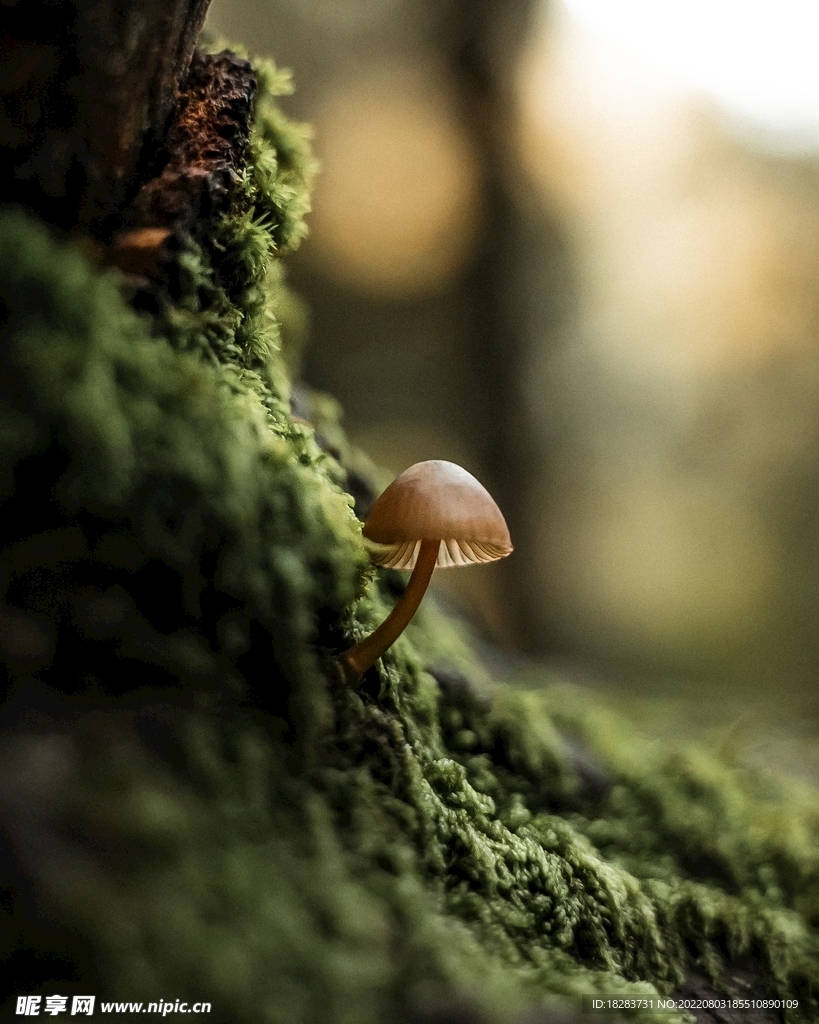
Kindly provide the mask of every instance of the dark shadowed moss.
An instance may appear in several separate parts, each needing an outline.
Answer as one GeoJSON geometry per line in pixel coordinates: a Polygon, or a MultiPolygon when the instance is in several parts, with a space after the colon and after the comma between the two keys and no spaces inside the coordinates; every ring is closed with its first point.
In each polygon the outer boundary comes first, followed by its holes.
{"type": "Polygon", "coordinates": [[[335,430],[337,459],[318,443],[311,425],[293,421],[280,322],[288,306],[277,258],[301,238],[310,165],[301,131],[286,123],[270,98],[279,77],[263,67],[249,163],[227,216],[180,240],[175,302],[149,321],[127,308],[117,275],[100,271],[17,209],[0,217],[0,495],[3,529],[0,643],[7,693],[0,723],[0,811],[7,871],[0,949],[8,969],[5,994],[95,992],[101,999],[211,1001],[211,1021],[358,1024],[432,1019],[454,1000],[461,1020],[519,1022],[532,1007],[577,1006],[579,993],[677,991],[689,969],[716,979],[743,956],[758,964],[758,993],[799,998],[798,1019],[819,1020],[819,801],[813,792],[752,774],[694,750],[657,749],[569,688],[492,683],[459,628],[431,604],[356,692],[339,684],[328,657],[385,615],[395,574],[377,578],[367,564],[345,486],[349,451],[325,401],[325,435],[335,430]]]}

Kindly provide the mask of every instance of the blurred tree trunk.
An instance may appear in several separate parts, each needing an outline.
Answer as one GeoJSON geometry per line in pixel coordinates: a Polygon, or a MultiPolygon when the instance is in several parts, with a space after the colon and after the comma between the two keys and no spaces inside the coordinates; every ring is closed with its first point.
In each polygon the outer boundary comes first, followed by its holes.
{"type": "Polygon", "coordinates": [[[494,393],[494,407],[488,411],[480,401],[473,402],[470,430],[495,494],[504,509],[520,559],[500,565],[509,625],[520,647],[541,653],[552,650],[551,638],[544,633],[539,580],[533,565],[538,520],[545,515],[544,497],[549,491],[549,447],[530,422],[524,390],[528,353],[553,343],[569,313],[572,293],[569,258],[558,225],[548,219],[520,171],[512,136],[516,123],[516,75],[521,56],[542,3],[531,0],[464,0],[447,6],[448,17],[440,23],[437,42],[459,86],[461,106],[481,167],[484,184],[484,212],[479,249],[462,285],[464,310],[470,321],[468,364],[471,372],[470,386],[476,396],[494,393]]]}

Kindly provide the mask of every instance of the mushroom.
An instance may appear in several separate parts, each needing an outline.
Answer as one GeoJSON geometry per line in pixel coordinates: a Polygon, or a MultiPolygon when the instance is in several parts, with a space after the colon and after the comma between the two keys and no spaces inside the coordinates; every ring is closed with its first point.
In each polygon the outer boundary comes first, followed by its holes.
{"type": "Polygon", "coordinates": [[[363,528],[363,535],[368,540],[372,562],[385,567],[413,570],[406,588],[387,618],[374,632],[337,657],[348,681],[358,680],[398,638],[415,614],[436,566],[449,567],[498,560],[510,554],[513,549],[504,517],[488,492],[469,472],[451,462],[432,460],[415,464],[399,475],[375,502],[363,528]]]}

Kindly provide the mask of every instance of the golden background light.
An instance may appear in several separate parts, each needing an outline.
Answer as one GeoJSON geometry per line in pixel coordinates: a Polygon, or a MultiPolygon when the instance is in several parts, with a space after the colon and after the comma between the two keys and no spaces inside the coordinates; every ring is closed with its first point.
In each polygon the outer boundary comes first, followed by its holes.
{"type": "Polygon", "coordinates": [[[555,626],[578,651],[597,646],[603,657],[656,657],[657,664],[696,674],[709,664],[720,674],[808,673],[798,662],[817,610],[800,583],[800,504],[811,501],[808,469],[816,443],[815,385],[819,370],[819,173],[801,146],[819,120],[815,65],[805,66],[804,34],[819,37],[791,6],[765,6],[770,30],[766,41],[755,5],[604,2],[569,0],[546,17],[520,71],[520,153],[527,176],[547,209],[556,211],[570,240],[579,298],[575,319],[563,344],[530,353],[528,404],[532,421],[566,441],[546,490],[555,510],[538,525],[537,560],[555,626]]]}
{"type": "Polygon", "coordinates": [[[448,90],[432,68],[395,62],[388,66],[362,69],[362,74],[336,89],[315,115],[316,147],[323,169],[316,182],[311,226],[313,241],[307,256],[330,277],[362,293],[409,296],[441,288],[459,271],[470,252],[477,224],[479,185],[475,161],[448,90]]]}

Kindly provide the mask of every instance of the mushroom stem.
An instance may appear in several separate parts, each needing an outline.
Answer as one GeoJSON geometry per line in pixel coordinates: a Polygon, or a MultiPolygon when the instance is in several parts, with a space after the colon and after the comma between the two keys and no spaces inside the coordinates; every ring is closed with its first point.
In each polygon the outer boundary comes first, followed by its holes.
{"type": "Polygon", "coordinates": [[[349,681],[356,681],[383,655],[401,634],[413,617],[426,591],[436,564],[440,545],[440,540],[422,540],[415,565],[405,590],[384,622],[371,634],[337,657],[349,681]]]}

